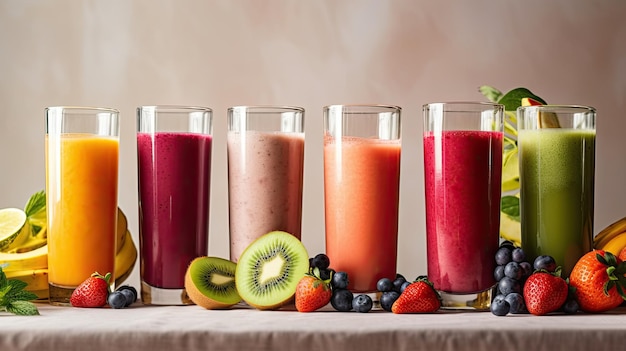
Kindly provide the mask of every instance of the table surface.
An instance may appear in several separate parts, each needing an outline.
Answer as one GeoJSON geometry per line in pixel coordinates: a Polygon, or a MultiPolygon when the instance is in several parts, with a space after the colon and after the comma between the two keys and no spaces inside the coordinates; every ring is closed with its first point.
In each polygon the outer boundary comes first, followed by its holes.
{"type": "Polygon", "coordinates": [[[127,308],[115,310],[108,308],[93,309],[51,306],[47,304],[38,304],[41,315],[28,317],[0,314],[0,351],[25,350],[213,350],[424,350],[478,350],[498,348],[504,350],[567,350],[611,348],[623,349],[626,336],[626,306],[603,314],[582,314],[572,315],[556,314],[545,316],[521,315],[495,316],[488,312],[443,311],[432,314],[397,315],[382,311],[372,311],[368,313],[345,312],[341,313],[328,308],[312,313],[299,313],[290,306],[277,311],[261,311],[239,306],[228,310],[206,310],[198,306],[147,306],[137,303],[127,308]]]}

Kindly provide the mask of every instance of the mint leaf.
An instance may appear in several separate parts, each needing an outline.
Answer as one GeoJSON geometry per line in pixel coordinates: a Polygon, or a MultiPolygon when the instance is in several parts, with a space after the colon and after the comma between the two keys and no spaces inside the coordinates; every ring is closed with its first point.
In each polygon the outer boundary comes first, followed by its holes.
{"type": "Polygon", "coordinates": [[[26,205],[24,211],[28,217],[29,217],[37,213],[46,207],[46,196],[45,191],[41,191],[36,193],[31,196],[26,205]]]}
{"type": "Polygon", "coordinates": [[[7,280],[7,286],[9,286],[11,287],[11,291],[17,291],[15,292],[22,290],[27,287],[28,284],[25,282],[20,280],[14,279],[9,279],[11,280],[7,280]]]}
{"type": "Polygon", "coordinates": [[[32,302],[18,300],[10,302],[6,307],[6,310],[16,315],[27,316],[35,315],[39,315],[39,312],[37,308],[32,302]]]}
{"type": "Polygon", "coordinates": [[[3,271],[2,267],[0,267],[0,289],[6,286],[7,282],[7,279],[5,273],[3,271]]]}
{"type": "Polygon", "coordinates": [[[505,106],[505,111],[514,111],[521,106],[521,100],[524,98],[530,98],[539,102],[543,104],[548,104],[543,99],[536,95],[532,93],[529,89],[525,88],[517,88],[508,92],[497,101],[499,103],[505,106]]]}
{"type": "Polygon", "coordinates": [[[498,101],[502,95],[502,92],[495,88],[490,86],[485,85],[480,87],[479,88],[479,92],[485,96],[489,101],[494,102],[498,102],[498,101]]]}
{"type": "Polygon", "coordinates": [[[501,211],[509,216],[516,221],[520,221],[519,198],[512,196],[503,196],[501,199],[501,211]]]}

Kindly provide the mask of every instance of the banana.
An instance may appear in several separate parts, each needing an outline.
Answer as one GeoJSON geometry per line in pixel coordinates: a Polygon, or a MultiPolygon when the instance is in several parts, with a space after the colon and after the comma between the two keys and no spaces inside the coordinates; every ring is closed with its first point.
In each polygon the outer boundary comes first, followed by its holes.
{"type": "Polygon", "coordinates": [[[122,249],[126,237],[125,233],[127,232],[128,227],[128,223],[127,218],[121,209],[118,206],[117,216],[116,239],[116,253],[122,249]]]}
{"type": "Polygon", "coordinates": [[[7,264],[2,270],[6,273],[16,271],[43,269],[47,268],[48,264],[48,248],[46,244],[34,250],[21,253],[8,253],[0,252],[0,265],[7,264]]]}
{"type": "Polygon", "coordinates": [[[33,270],[11,271],[6,273],[7,279],[15,279],[20,280],[28,284],[25,290],[30,291],[34,291],[48,289],[48,269],[37,269],[33,270]]]}
{"type": "Polygon", "coordinates": [[[626,232],[623,232],[614,237],[604,245],[602,246],[602,250],[610,252],[616,256],[618,256],[623,248],[626,247],[626,232]]]}
{"type": "Polygon", "coordinates": [[[624,217],[611,224],[599,232],[594,238],[594,248],[598,249],[602,249],[609,241],[618,235],[626,231],[626,217],[624,217]]]}
{"type": "Polygon", "coordinates": [[[137,249],[132,239],[131,233],[127,230],[124,237],[124,244],[117,254],[115,258],[115,283],[118,287],[129,276],[133,269],[137,259],[138,254],[137,249]]]}

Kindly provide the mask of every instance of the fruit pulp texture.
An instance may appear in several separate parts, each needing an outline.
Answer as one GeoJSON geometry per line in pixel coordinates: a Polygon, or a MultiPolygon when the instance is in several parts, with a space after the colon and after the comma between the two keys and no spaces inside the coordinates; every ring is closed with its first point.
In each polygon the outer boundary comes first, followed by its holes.
{"type": "Polygon", "coordinates": [[[326,230],[326,251],[333,269],[347,272],[349,279],[348,289],[357,292],[371,292],[376,290],[376,284],[378,280],[385,277],[393,280],[396,275],[399,193],[400,161],[401,147],[400,140],[386,140],[343,137],[339,140],[326,135],[324,149],[324,175],[326,230]]]}
{"type": "Polygon", "coordinates": [[[427,266],[428,276],[437,290],[460,294],[481,292],[495,285],[493,273],[495,267],[494,255],[499,245],[499,227],[503,141],[502,132],[482,131],[451,131],[437,133],[427,132],[424,136],[424,158],[427,242],[427,266]]]}
{"type": "Polygon", "coordinates": [[[146,133],[138,132],[137,137],[139,188],[140,256],[142,281],[156,288],[173,289],[184,289],[184,277],[188,266],[195,257],[208,255],[209,200],[212,140],[210,135],[180,132],[166,132],[146,133]]]}
{"type": "Polygon", "coordinates": [[[595,131],[554,128],[534,130],[520,130],[518,136],[520,159],[520,179],[522,246],[530,263],[539,255],[551,255],[562,268],[562,277],[567,277],[580,257],[592,249],[594,205],[595,131]]]}
{"type": "Polygon", "coordinates": [[[93,273],[114,273],[116,242],[117,203],[119,142],[117,138],[72,133],[59,136],[46,136],[46,185],[48,220],[48,255],[49,283],[62,287],[76,287],[93,273]]]}
{"type": "Polygon", "coordinates": [[[230,131],[227,136],[229,204],[230,246],[230,259],[235,262],[247,246],[260,236],[274,230],[285,231],[300,239],[301,235],[304,147],[304,133],[265,132],[247,131],[242,133],[230,131]]]}

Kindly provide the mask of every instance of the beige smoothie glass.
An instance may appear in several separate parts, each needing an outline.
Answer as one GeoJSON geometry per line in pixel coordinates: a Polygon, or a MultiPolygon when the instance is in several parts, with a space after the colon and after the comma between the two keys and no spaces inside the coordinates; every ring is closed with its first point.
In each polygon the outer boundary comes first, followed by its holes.
{"type": "MultiPolygon", "coordinates": [[[[113,109],[93,107],[76,107],[61,106],[46,108],[46,134],[45,139],[48,263],[49,300],[52,305],[68,305],[73,290],[94,272],[104,275],[108,273],[114,274],[116,239],[119,141],[119,112],[113,109]]],[[[112,286],[115,279],[112,275],[110,282],[112,286]]]]}
{"type": "Polygon", "coordinates": [[[279,230],[287,232],[300,239],[301,234],[304,148],[304,109],[300,107],[284,106],[236,106],[228,109],[228,129],[227,138],[230,247],[230,259],[235,262],[247,246],[258,237],[271,231],[279,230]]]}

